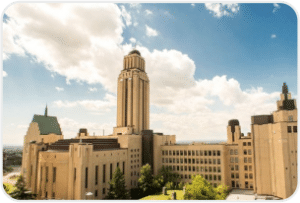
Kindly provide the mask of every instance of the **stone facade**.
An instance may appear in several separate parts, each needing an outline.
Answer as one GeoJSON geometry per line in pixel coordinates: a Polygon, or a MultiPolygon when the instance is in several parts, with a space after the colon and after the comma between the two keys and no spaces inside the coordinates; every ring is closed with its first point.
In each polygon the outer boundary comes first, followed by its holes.
{"type": "Polygon", "coordinates": [[[162,167],[168,167],[180,175],[182,182],[191,182],[192,176],[200,174],[215,187],[222,183],[232,188],[254,190],[257,194],[272,195],[282,198],[286,198],[292,195],[297,185],[297,113],[296,102],[291,97],[286,85],[284,84],[280,99],[277,103],[277,111],[270,115],[252,116],[251,132],[244,136],[241,132],[239,121],[234,119],[228,122],[227,131],[227,142],[212,144],[203,143],[177,144],[175,135],[164,135],[160,133],[155,133],[149,129],[149,79],[145,71],[145,61],[138,50],[134,50],[124,57],[124,66],[118,78],[117,109],[117,123],[112,135],[104,136],[90,136],[86,129],[80,129],[78,135],[71,139],[64,139],[56,118],[47,116],[47,108],[44,116],[35,115],[24,139],[22,170],[27,186],[32,192],[37,193],[39,199],[103,199],[108,192],[109,182],[115,169],[119,167],[124,173],[127,189],[137,188],[141,166],[148,163],[152,166],[153,174],[157,175],[162,167]],[[54,122],[55,129],[45,127],[44,123],[54,122]],[[87,197],[88,192],[92,197],[87,197]]]}

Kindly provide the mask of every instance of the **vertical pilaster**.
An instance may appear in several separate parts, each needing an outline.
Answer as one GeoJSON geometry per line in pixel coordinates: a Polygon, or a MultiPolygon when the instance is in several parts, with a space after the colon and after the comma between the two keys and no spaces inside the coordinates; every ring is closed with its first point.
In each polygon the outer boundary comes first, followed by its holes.
{"type": "Polygon", "coordinates": [[[122,77],[119,77],[118,84],[117,102],[117,127],[123,126],[122,125],[122,101],[123,97],[122,99],[123,89],[123,82],[121,78],[122,77]]]}
{"type": "Polygon", "coordinates": [[[129,78],[128,81],[128,96],[127,101],[128,99],[127,106],[128,104],[127,109],[127,126],[132,126],[132,78],[129,78]]]}
{"type": "Polygon", "coordinates": [[[144,87],[143,89],[144,85],[143,86],[144,82],[141,78],[140,80],[140,85],[139,89],[140,93],[139,106],[139,112],[140,112],[138,116],[139,118],[139,133],[142,129],[143,131],[144,119],[143,121],[144,107],[144,87]]]}
{"type": "Polygon", "coordinates": [[[138,117],[139,113],[139,92],[140,94],[139,89],[140,83],[139,85],[140,80],[137,74],[133,74],[133,119],[134,133],[140,132],[139,131],[139,121],[138,117]]]}

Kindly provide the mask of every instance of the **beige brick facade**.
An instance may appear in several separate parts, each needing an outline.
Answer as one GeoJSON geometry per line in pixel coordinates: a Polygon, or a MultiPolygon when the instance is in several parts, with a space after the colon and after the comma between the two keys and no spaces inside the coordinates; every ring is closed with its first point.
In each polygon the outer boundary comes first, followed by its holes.
{"type": "Polygon", "coordinates": [[[191,182],[193,175],[201,175],[215,186],[222,184],[227,185],[231,188],[236,188],[252,190],[258,194],[273,195],[282,198],[286,198],[293,194],[297,186],[297,112],[296,103],[288,92],[285,83],[280,99],[277,103],[277,111],[270,115],[252,116],[251,132],[244,136],[241,132],[241,127],[238,120],[229,120],[227,128],[227,142],[212,144],[203,143],[177,144],[175,135],[164,135],[160,133],[153,133],[149,125],[149,80],[145,70],[145,60],[137,50],[133,50],[124,59],[124,65],[118,79],[117,108],[117,122],[112,135],[104,136],[90,136],[86,129],[80,129],[79,133],[72,139],[64,139],[56,118],[47,115],[47,108],[44,116],[35,115],[24,139],[22,170],[28,188],[38,195],[38,199],[103,199],[108,192],[109,182],[117,166],[124,172],[127,189],[137,187],[141,166],[147,163],[151,164],[154,175],[158,174],[160,169],[164,166],[179,174],[182,182],[191,182]],[[89,191],[93,196],[86,196],[89,191]]]}

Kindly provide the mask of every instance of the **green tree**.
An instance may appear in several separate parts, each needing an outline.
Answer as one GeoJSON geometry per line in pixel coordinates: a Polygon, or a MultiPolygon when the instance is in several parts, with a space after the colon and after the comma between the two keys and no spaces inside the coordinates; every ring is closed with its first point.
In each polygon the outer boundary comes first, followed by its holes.
{"type": "Polygon", "coordinates": [[[163,184],[164,186],[163,176],[159,175],[155,176],[154,175],[153,182],[153,190],[156,194],[156,192],[160,192],[162,190],[163,184]]]}
{"type": "Polygon", "coordinates": [[[153,193],[153,178],[154,180],[152,173],[151,166],[149,164],[145,164],[147,165],[142,166],[140,173],[141,174],[139,179],[138,180],[139,187],[143,192],[145,195],[149,195],[153,193]]]}
{"type": "Polygon", "coordinates": [[[15,185],[16,189],[11,193],[10,194],[11,197],[18,200],[31,200],[36,198],[36,194],[31,193],[30,191],[25,188],[25,183],[24,179],[22,175],[20,175],[15,185]]]}
{"type": "Polygon", "coordinates": [[[193,177],[192,183],[186,186],[186,190],[184,195],[184,199],[187,200],[212,200],[216,199],[216,194],[217,194],[209,182],[204,179],[201,175],[198,175],[193,177]]]}
{"type": "Polygon", "coordinates": [[[130,199],[130,197],[129,193],[126,189],[125,180],[124,176],[119,167],[117,167],[113,175],[113,177],[111,181],[109,182],[110,188],[108,193],[105,199],[130,199]]]}
{"type": "Polygon", "coordinates": [[[219,187],[214,188],[214,190],[216,193],[216,199],[219,200],[225,200],[229,192],[228,187],[228,186],[222,184],[222,185],[217,186],[219,187]]]}
{"type": "Polygon", "coordinates": [[[172,171],[171,168],[163,166],[162,167],[159,172],[160,175],[163,176],[164,185],[169,182],[177,183],[180,179],[180,175],[179,174],[172,171]]]}

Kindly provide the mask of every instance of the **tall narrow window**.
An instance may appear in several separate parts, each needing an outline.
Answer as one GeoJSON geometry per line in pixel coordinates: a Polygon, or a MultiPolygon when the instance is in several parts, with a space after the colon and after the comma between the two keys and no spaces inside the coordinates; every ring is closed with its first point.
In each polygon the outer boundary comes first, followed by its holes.
{"type": "Polygon", "coordinates": [[[98,166],[99,165],[95,166],[95,185],[99,184],[98,183],[98,166]]]}
{"type": "Polygon", "coordinates": [[[293,126],[293,132],[297,132],[297,126],[293,126]]]}
{"type": "Polygon", "coordinates": [[[110,164],[110,180],[112,180],[112,174],[113,176],[112,172],[113,174],[112,164],[110,164]]]}
{"type": "Polygon", "coordinates": [[[76,181],[76,168],[74,168],[74,181],[76,181]]]}
{"type": "Polygon", "coordinates": [[[88,167],[86,167],[85,174],[85,188],[88,188],[88,167]]]}
{"type": "Polygon", "coordinates": [[[56,167],[53,167],[53,183],[57,182],[56,181],[56,167]]]}
{"type": "Polygon", "coordinates": [[[43,175],[42,176],[43,172],[43,167],[41,167],[41,168],[40,172],[41,170],[40,175],[40,180],[42,183],[42,179],[43,175]]]}
{"type": "Polygon", "coordinates": [[[292,128],[293,127],[289,126],[287,128],[288,133],[291,133],[292,132],[292,128]]]}
{"type": "Polygon", "coordinates": [[[48,182],[48,170],[49,170],[47,165],[46,170],[46,182],[48,182]]]}
{"type": "Polygon", "coordinates": [[[123,176],[125,173],[125,162],[123,162],[123,176]]]}
{"type": "Polygon", "coordinates": [[[106,165],[104,163],[103,168],[103,183],[105,183],[106,179],[106,165]]]}

